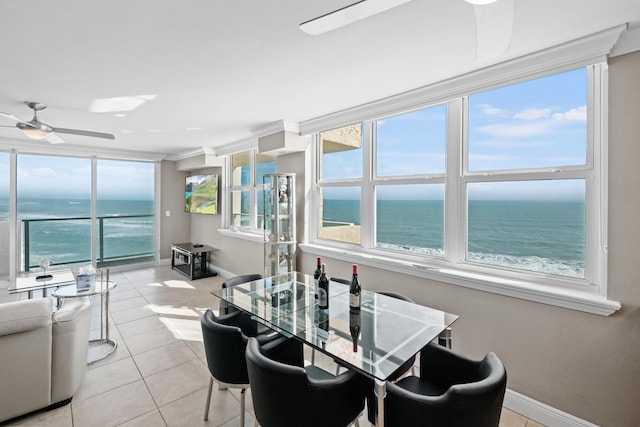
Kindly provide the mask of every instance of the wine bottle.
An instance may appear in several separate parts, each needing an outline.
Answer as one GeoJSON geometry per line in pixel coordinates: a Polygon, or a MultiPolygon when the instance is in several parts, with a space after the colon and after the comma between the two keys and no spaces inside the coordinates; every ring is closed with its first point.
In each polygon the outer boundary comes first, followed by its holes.
{"type": "Polygon", "coordinates": [[[314,283],[316,287],[316,290],[318,287],[319,280],[321,273],[321,258],[319,257],[317,257],[317,267],[314,272],[314,283]]]}
{"type": "Polygon", "coordinates": [[[357,353],[358,347],[358,338],[360,334],[361,326],[361,322],[360,311],[350,310],[349,319],[349,326],[353,344],[353,351],[357,353]]]}
{"type": "Polygon", "coordinates": [[[323,262],[321,265],[321,274],[319,280],[318,286],[319,304],[320,309],[329,309],[329,281],[326,275],[326,266],[323,262]]]}
{"type": "Polygon", "coordinates": [[[352,279],[349,290],[349,301],[350,309],[353,310],[359,311],[361,306],[361,286],[358,277],[358,268],[357,264],[353,264],[353,272],[352,279]]]}

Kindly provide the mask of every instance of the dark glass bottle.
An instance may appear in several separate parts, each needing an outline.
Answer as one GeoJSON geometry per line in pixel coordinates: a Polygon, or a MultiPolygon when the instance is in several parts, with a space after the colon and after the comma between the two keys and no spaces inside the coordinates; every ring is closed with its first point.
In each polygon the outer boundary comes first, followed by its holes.
{"type": "Polygon", "coordinates": [[[358,268],[357,264],[353,264],[353,273],[349,291],[349,301],[350,309],[353,310],[359,311],[361,306],[361,286],[358,277],[358,268]]]}
{"type": "Polygon", "coordinates": [[[349,315],[349,326],[353,344],[353,352],[357,352],[358,348],[358,339],[360,334],[361,328],[361,318],[360,314],[361,314],[359,310],[350,310],[349,315]]]}
{"type": "Polygon", "coordinates": [[[317,266],[314,272],[314,283],[317,289],[319,281],[319,280],[321,273],[321,258],[319,257],[317,257],[317,266]]]}
{"type": "Polygon", "coordinates": [[[326,275],[326,265],[323,263],[321,266],[321,274],[319,280],[318,286],[319,306],[320,309],[329,309],[329,281],[326,275]]]}

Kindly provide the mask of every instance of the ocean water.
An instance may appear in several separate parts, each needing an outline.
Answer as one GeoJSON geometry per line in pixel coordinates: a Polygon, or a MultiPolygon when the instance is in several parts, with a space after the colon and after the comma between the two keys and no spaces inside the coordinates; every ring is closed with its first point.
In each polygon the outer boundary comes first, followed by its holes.
{"type": "MultiPolygon", "coordinates": [[[[91,255],[91,220],[91,205],[90,200],[82,199],[20,199],[17,208],[18,219],[28,223],[29,237],[29,264],[33,267],[38,266],[40,257],[50,258],[53,264],[62,264],[78,262],[89,262],[91,255]]],[[[97,200],[97,218],[103,217],[103,258],[108,259],[146,255],[152,255],[154,250],[154,202],[146,200],[97,200]],[[127,217],[132,215],[146,215],[141,217],[127,217]]],[[[9,221],[9,200],[0,198],[0,221],[9,221]]],[[[25,239],[23,230],[22,246],[24,254],[25,239]]],[[[100,249],[98,245],[98,257],[100,257],[100,249]]],[[[24,258],[20,264],[24,266],[24,258]]]]}
{"type": "MultiPolygon", "coordinates": [[[[583,202],[527,201],[470,201],[469,207],[467,260],[484,264],[579,278],[584,278],[585,250],[585,207],[583,202]]],[[[394,200],[379,200],[377,206],[376,231],[376,243],[378,247],[432,256],[444,256],[444,205],[442,201],[394,200]]],[[[323,220],[326,227],[347,223],[360,224],[359,200],[325,200],[323,204],[323,220]]]]}

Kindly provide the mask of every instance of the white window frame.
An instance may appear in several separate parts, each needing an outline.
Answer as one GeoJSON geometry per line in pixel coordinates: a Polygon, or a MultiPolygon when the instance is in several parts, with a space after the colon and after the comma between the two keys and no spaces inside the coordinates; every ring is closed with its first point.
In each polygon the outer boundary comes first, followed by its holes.
{"type": "Polygon", "coordinates": [[[264,191],[264,183],[257,182],[258,168],[258,152],[257,148],[249,148],[228,155],[227,176],[227,181],[229,184],[225,192],[227,210],[225,210],[226,214],[225,224],[224,228],[219,230],[222,234],[229,236],[242,238],[254,241],[264,241],[264,231],[262,227],[258,227],[258,192],[264,191]],[[231,194],[235,191],[249,191],[250,195],[250,211],[249,209],[250,222],[249,226],[240,226],[232,224],[232,213],[231,194]],[[248,185],[243,185],[233,186],[233,171],[232,156],[246,152],[249,152],[250,182],[248,185]]]}
{"type": "MultiPolygon", "coordinates": [[[[407,102],[408,94],[402,94],[396,109],[389,100],[384,100],[384,113],[371,114],[363,120],[364,167],[362,180],[317,181],[320,152],[317,132],[314,138],[315,147],[312,169],[318,189],[333,186],[360,185],[362,189],[361,204],[361,244],[357,245],[318,239],[319,212],[318,207],[318,192],[312,192],[308,244],[301,245],[302,249],[315,254],[333,257],[458,285],[602,315],[609,315],[621,307],[620,302],[608,300],[606,283],[607,209],[606,181],[607,173],[607,63],[592,61],[586,65],[582,63],[552,68],[511,78],[503,82],[493,82],[485,87],[476,85],[466,93],[452,91],[452,97],[430,98],[428,102],[407,102]],[[577,178],[586,180],[585,280],[576,279],[519,270],[509,270],[466,262],[466,184],[471,182],[522,180],[539,178],[568,179],[577,178]],[[586,165],[543,170],[517,171],[491,171],[489,177],[483,172],[470,172],[466,170],[468,153],[466,140],[467,112],[468,95],[478,92],[575,69],[588,65],[588,149],[586,165]],[[379,179],[373,176],[374,164],[372,126],[376,119],[429,107],[444,102],[448,104],[447,184],[445,188],[445,256],[443,260],[379,249],[373,246],[375,217],[369,208],[373,205],[373,189],[375,185],[387,181],[387,177],[379,179]]],[[[310,129],[325,123],[325,130],[337,128],[338,115],[309,124],[310,129]]],[[[356,123],[353,110],[344,114],[342,125],[356,123]]],[[[412,182],[412,179],[396,178],[394,183],[412,182]]],[[[415,98],[427,98],[421,91],[415,98]]],[[[432,182],[436,182],[441,178],[434,176],[432,182]]]]}

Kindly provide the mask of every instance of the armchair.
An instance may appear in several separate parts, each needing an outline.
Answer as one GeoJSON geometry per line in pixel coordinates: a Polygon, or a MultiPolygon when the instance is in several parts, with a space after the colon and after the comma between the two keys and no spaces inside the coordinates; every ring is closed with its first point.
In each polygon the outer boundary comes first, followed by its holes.
{"type": "Polygon", "coordinates": [[[41,409],[51,409],[67,404],[80,386],[86,369],[91,315],[90,301],[88,297],[65,300],[61,307],[54,313],[51,299],[41,298],[0,304],[0,377],[2,381],[0,385],[0,422],[41,409]]]}
{"type": "MultiPolygon", "coordinates": [[[[430,343],[420,352],[420,377],[408,376],[395,383],[387,383],[384,413],[386,426],[421,427],[425,426],[460,427],[472,426],[483,427],[498,427],[507,381],[506,371],[500,359],[493,353],[489,353],[480,361],[471,360],[435,343],[430,343]]],[[[376,404],[375,399],[369,398],[368,402],[373,408],[376,404]]],[[[369,411],[369,418],[371,422],[374,411],[369,411]]]]}

